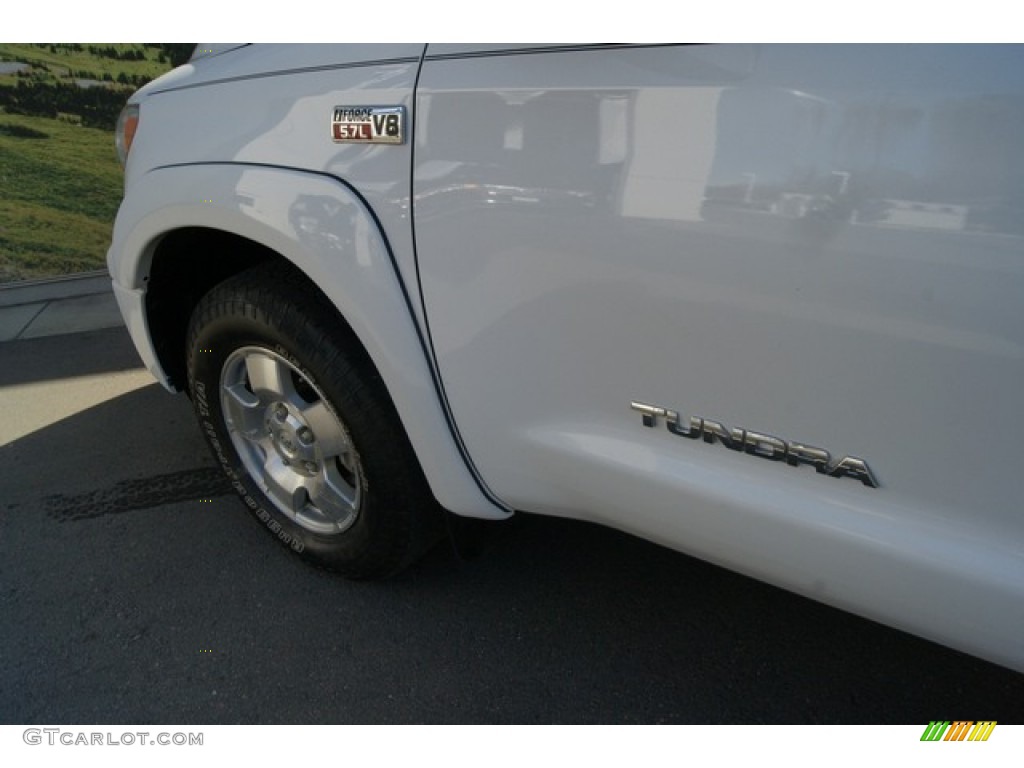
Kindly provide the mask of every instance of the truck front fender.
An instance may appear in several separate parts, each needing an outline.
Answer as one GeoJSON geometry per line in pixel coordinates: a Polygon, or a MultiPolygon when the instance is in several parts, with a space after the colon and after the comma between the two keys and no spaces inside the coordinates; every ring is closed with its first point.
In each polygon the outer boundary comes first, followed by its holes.
{"type": "Polygon", "coordinates": [[[210,228],[242,237],[275,252],[301,270],[331,300],[367,351],[388,389],[435,497],[444,507],[457,514],[498,520],[511,513],[487,488],[472,465],[446,403],[442,384],[433,366],[427,340],[415,321],[411,296],[398,273],[395,258],[375,216],[360,194],[342,180],[326,174],[281,167],[235,163],[201,163],[156,168],[135,179],[117,218],[108,262],[115,290],[133,340],[148,368],[165,387],[169,382],[151,342],[145,299],[154,253],[164,236],[184,228],[210,228]]]}

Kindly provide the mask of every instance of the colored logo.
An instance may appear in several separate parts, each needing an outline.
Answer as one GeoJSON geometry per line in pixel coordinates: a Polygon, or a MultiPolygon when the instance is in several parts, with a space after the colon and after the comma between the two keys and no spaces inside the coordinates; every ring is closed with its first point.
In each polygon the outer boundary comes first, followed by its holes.
{"type": "Polygon", "coordinates": [[[987,741],[998,722],[994,721],[936,721],[931,721],[926,728],[920,740],[925,741],[987,741]]]}

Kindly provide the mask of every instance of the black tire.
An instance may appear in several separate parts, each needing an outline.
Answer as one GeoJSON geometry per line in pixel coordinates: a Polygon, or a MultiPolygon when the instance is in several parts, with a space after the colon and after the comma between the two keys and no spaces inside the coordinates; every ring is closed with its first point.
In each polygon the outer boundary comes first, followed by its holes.
{"type": "Polygon", "coordinates": [[[353,578],[382,578],[398,572],[415,560],[442,533],[442,511],[434,500],[382,380],[361,345],[325,297],[289,267],[274,264],[253,268],[218,285],[199,302],[190,321],[187,356],[189,384],[200,425],[214,454],[249,510],[280,542],[311,562],[353,578]]]}

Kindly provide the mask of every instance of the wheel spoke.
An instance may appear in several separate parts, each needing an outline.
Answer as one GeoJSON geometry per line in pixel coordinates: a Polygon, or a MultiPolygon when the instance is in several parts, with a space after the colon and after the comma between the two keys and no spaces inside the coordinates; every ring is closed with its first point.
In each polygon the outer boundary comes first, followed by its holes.
{"type": "Polygon", "coordinates": [[[259,353],[250,353],[245,358],[246,369],[252,391],[259,396],[271,395],[281,399],[285,399],[292,395],[294,390],[289,369],[276,359],[259,353]]]}
{"type": "Polygon", "coordinates": [[[337,419],[322,399],[302,409],[301,416],[314,434],[319,454],[324,461],[336,456],[347,456],[351,450],[351,446],[337,419]]]}
{"type": "Polygon", "coordinates": [[[309,500],[312,505],[318,508],[325,517],[338,524],[343,524],[356,514],[358,506],[358,493],[357,489],[345,482],[336,470],[329,469],[320,473],[313,481],[308,488],[309,500]]]}
{"type": "Polygon", "coordinates": [[[305,506],[308,497],[308,493],[305,485],[308,479],[300,475],[284,464],[282,458],[272,451],[268,456],[264,468],[263,478],[267,486],[266,491],[279,505],[290,511],[293,516],[305,506]]]}
{"type": "Polygon", "coordinates": [[[233,443],[248,473],[259,485],[268,501],[282,513],[307,530],[326,535],[338,534],[348,529],[360,515],[363,502],[364,484],[360,460],[343,423],[334,412],[317,387],[286,359],[268,349],[251,346],[238,349],[229,356],[222,369],[220,392],[223,415],[233,443]]]}
{"type": "Polygon", "coordinates": [[[263,435],[262,420],[263,408],[259,397],[246,389],[242,382],[224,388],[224,394],[223,403],[229,428],[239,433],[250,440],[254,440],[263,435]]]}

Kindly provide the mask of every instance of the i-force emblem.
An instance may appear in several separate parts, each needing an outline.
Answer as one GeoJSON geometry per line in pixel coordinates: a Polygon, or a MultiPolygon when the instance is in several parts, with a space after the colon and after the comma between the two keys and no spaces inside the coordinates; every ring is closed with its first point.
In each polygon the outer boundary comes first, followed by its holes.
{"type": "Polygon", "coordinates": [[[336,106],[333,111],[331,126],[331,139],[336,143],[389,144],[400,144],[404,143],[405,110],[404,106],[336,106]]]}

